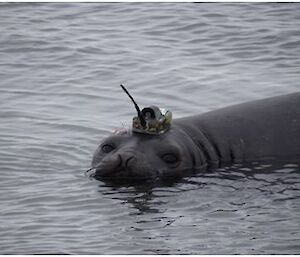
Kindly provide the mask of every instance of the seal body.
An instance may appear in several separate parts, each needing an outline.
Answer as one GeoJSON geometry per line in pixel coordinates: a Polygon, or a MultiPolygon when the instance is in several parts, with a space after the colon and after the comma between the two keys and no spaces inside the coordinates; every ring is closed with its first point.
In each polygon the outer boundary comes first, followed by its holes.
{"type": "Polygon", "coordinates": [[[174,120],[169,131],[161,135],[146,135],[134,133],[128,133],[120,135],[113,135],[103,140],[94,155],[92,165],[95,169],[96,178],[154,178],[183,176],[199,170],[204,171],[207,167],[214,166],[218,167],[224,164],[229,164],[252,161],[271,160],[292,160],[299,161],[300,157],[300,92],[236,105],[194,116],[174,120]]]}

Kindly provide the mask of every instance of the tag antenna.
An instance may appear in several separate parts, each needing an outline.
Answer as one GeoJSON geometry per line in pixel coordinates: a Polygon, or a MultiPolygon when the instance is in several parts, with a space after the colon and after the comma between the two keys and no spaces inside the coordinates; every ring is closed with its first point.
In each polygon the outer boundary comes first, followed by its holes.
{"type": "Polygon", "coordinates": [[[136,111],[137,109],[138,116],[140,120],[142,127],[145,128],[146,126],[146,122],[144,116],[140,110],[139,106],[137,104],[133,98],[124,86],[121,84],[120,86],[129,97],[133,103],[135,107],[136,111]]]}

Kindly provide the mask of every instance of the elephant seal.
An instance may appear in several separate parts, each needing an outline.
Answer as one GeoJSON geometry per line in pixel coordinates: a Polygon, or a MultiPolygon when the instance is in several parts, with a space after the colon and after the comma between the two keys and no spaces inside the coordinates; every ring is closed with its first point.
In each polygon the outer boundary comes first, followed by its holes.
{"type": "Polygon", "coordinates": [[[174,120],[171,126],[165,133],[152,135],[145,133],[135,133],[131,131],[125,131],[121,133],[112,135],[104,139],[93,156],[92,165],[93,175],[99,180],[112,179],[158,179],[168,177],[181,177],[196,171],[204,171],[210,167],[218,167],[236,163],[269,160],[292,160],[299,161],[300,157],[300,92],[263,99],[227,107],[202,114],[174,120]]]}

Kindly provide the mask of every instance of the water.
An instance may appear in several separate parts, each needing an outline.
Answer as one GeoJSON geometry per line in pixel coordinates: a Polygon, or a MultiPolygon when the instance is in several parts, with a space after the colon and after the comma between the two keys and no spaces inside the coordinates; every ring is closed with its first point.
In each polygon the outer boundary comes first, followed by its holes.
{"type": "Polygon", "coordinates": [[[174,184],[154,187],[142,185],[138,186],[111,185],[84,177],[84,172],[90,165],[92,155],[100,140],[116,128],[129,125],[135,112],[131,103],[118,86],[123,82],[142,106],[153,104],[172,109],[175,118],[200,113],[241,102],[299,91],[300,57],[300,19],[299,4],[255,3],[244,4],[214,3],[197,4],[191,3],[55,3],[39,4],[35,3],[13,4],[1,3],[0,8],[0,172],[0,214],[0,254],[64,253],[69,254],[250,254],[300,254],[299,164],[291,163],[254,164],[248,167],[238,166],[185,179],[174,184]]]}

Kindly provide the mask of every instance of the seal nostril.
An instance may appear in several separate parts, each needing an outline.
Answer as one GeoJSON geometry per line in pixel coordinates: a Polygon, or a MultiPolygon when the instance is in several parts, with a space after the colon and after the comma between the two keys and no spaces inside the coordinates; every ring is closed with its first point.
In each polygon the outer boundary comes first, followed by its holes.
{"type": "Polygon", "coordinates": [[[133,158],[134,160],[134,156],[132,156],[128,158],[125,163],[125,167],[128,168],[129,163],[133,158]]]}
{"type": "Polygon", "coordinates": [[[118,164],[116,165],[119,169],[122,165],[122,161],[123,163],[122,157],[119,153],[118,156],[118,164]]]}

